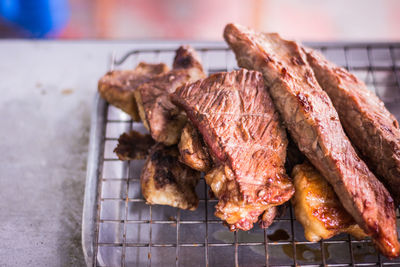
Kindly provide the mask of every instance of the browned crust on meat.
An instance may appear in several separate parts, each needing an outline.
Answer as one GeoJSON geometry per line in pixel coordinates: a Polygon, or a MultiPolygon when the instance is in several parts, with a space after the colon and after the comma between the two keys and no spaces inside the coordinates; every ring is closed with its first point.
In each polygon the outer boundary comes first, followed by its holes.
{"type": "Polygon", "coordinates": [[[400,132],[399,125],[396,119],[386,108],[384,104],[374,93],[367,89],[366,85],[355,76],[346,70],[335,65],[327,61],[321,54],[311,50],[307,50],[307,57],[320,85],[327,93],[331,99],[339,115],[342,124],[352,142],[357,148],[378,177],[385,183],[397,203],[400,203],[400,132]]]}
{"type": "Polygon", "coordinates": [[[167,145],[172,145],[177,143],[179,139],[181,131],[186,122],[186,115],[169,100],[169,93],[174,92],[177,87],[183,84],[191,79],[186,70],[173,70],[163,75],[161,75],[142,85],[137,88],[135,95],[138,105],[140,106],[139,111],[142,120],[146,126],[148,128],[153,139],[167,145]]]}
{"type": "Polygon", "coordinates": [[[340,202],[332,187],[312,165],[307,162],[295,166],[292,173],[294,179],[295,189],[295,193],[292,199],[296,218],[304,227],[306,239],[310,241],[318,241],[322,238],[327,239],[343,232],[347,232],[359,238],[366,237],[365,233],[361,230],[352,217],[344,208],[340,202]]]}
{"type": "Polygon", "coordinates": [[[216,166],[211,172],[206,175],[206,181],[211,187],[215,186],[214,193],[220,200],[216,207],[216,215],[231,225],[231,229],[250,229],[261,213],[271,206],[278,205],[290,199],[293,193],[293,186],[286,174],[284,169],[287,141],[285,132],[279,123],[278,115],[264,86],[262,75],[258,72],[243,70],[226,73],[220,73],[214,74],[205,79],[178,88],[176,92],[171,95],[173,102],[180,106],[185,110],[188,117],[200,133],[216,166]]]}
{"type": "Polygon", "coordinates": [[[343,205],[365,232],[370,235],[381,252],[388,257],[398,257],[400,245],[397,239],[396,220],[393,201],[388,192],[384,187],[369,170],[365,163],[359,158],[343,130],[336,112],[327,94],[320,88],[301,48],[296,42],[282,40],[278,34],[270,34],[256,33],[244,27],[228,23],[223,36],[235,52],[239,66],[262,71],[267,85],[271,87],[269,91],[280,114],[292,137],[300,149],[331,184],[343,205]]]}
{"type": "Polygon", "coordinates": [[[167,205],[183,209],[196,210],[199,201],[195,191],[195,188],[201,176],[200,172],[191,169],[178,161],[179,152],[176,146],[167,147],[162,144],[155,144],[152,148],[141,173],[141,185],[142,193],[147,203],[154,204],[167,205]]]}
{"type": "Polygon", "coordinates": [[[164,73],[168,71],[168,67],[164,63],[156,64],[150,64],[142,62],[133,70],[115,70],[107,73],[98,81],[98,90],[101,97],[111,104],[121,109],[132,117],[133,121],[140,121],[137,107],[134,96],[135,89],[140,85],[150,80],[154,76],[164,73]]]}

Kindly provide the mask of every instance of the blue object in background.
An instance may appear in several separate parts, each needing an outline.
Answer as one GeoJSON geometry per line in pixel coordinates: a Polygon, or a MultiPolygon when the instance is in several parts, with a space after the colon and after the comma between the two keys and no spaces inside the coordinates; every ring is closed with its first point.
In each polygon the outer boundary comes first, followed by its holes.
{"type": "Polygon", "coordinates": [[[42,38],[47,36],[56,37],[64,27],[69,19],[69,7],[68,0],[0,0],[0,16],[5,20],[18,26],[30,34],[31,37],[36,38],[42,38]]]}

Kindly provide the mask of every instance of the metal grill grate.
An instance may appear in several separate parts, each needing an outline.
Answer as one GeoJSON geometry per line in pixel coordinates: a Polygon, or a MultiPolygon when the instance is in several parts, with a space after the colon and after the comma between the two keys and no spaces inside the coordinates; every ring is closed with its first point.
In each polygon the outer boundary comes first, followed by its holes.
{"type": "MultiPolygon", "coordinates": [[[[275,219],[273,225],[264,231],[257,224],[251,231],[231,233],[214,214],[214,207],[217,201],[208,197],[208,189],[203,178],[196,189],[200,199],[199,208],[195,212],[181,210],[165,206],[146,205],[141,193],[139,180],[142,161],[120,162],[112,151],[116,145],[118,136],[129,129],[145,131],[141,124],[132,122],[126,114],[107,104],[97,97],[97,106],[93,116],[92,130],[83,222],[83,243],[87,264],[95,266],[334,266],[400,266],[400,259],[392,261],[378,254],[373,247],[370,240],[356,240],[344,233],[331,239],[318,242],[309,242],[304,237],[302,226],[295,220],[291,206],[282,217],[275,219]]],[[[347,68],[364,81],[386,104],[390,111],[400,118],[400,44],[339,44],[308,44],[322,52],[332,61],[347,68]]],[[[232,70],[237,67],[233,53],[222,45],[214,47],[196,47],[202,58],[205,69],[210,73],[232,70]]],[[[171,63],[174,55],[174,50],[141,50],[130,52],[119,60],[112,59],[111,68],[131,68],[141,61],[171,63]]]]}

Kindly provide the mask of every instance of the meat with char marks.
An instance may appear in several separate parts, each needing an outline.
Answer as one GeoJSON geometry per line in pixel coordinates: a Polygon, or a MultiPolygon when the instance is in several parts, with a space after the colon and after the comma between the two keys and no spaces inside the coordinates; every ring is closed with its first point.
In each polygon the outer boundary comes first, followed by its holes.
{"type": "MultiPolygon", "coordinates": [[[[288,201],[294,193],[292,182],[285,172],[284,166],[286,155],[287,140],[285,132],[279,121],[278,115],[265,87],[261,73],[242,69],[226,73],[220,73],[214,74],[205,79],[180,87],[171,96],[173,102],[183,108],[192,124],[199,132],[213,161],[213,168],[206,174],[205,179],[219,201],[216,207],[216,216],[222,219],[229,225],[231,230],[240,229],[248,231],[264,212],[272,207],[288,201]]],[[[265,226],[271,222],[270,215],[265,215],[265,226]]],[[[268,212],[274,216],[275,212],[268,212]]]]}
{"type": "Polygon", "coordinates": [[[250,29],[236,24],[227,24],[223,36],[235,53],[239,66],[260,71],[262,72],[272,98],[290,134],[302,153],[308,158],[333,187],[341,202],[365,233],[371,236],[375,244],[382,253],[389,257],[398,257],[400,246],[397,238],[396,219],[393,200],[387,190],[358,156],[344,132],[337,113],[327,94],[321,89],[307,60],[306,55],[300,46],[295,42],[282,39],[278,34],[257,33],[250,29]]]}

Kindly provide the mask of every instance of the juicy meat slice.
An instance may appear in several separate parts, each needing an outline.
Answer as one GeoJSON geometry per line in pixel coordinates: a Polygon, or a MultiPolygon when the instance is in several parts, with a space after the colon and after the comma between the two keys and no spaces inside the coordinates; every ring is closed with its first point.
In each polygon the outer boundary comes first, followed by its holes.
{"type": "Polygon", "coordinates": [[[133,130],[128,133],[124,133],[118,138],[118,142],[117,146],[114,150],[120,160],[124,161],[129,160],[136,160],[145,159],[149,153],[149,149],[154,145],[154,141],[149,134],[142,134],[133,130]]]}
{"type": "Polygon", "coordinates": [[[396,202],[400,204],[400,132],[399,125],[396,119],[385,107],[383,102],[372,92],[366,88],[366,85],[355,76],[346,70],[335,65],[327,61],[321,54],[311,50],[307,50],[307,59],[313,69],[319,83],[329,96],[338,112],[340,120],[347,134],[352,142],[358,149],[368,165],[388,188],[396,202]]]}
{"type": "Polygon", "coordinates": [[[400,247],[397,237],[396,220],[393,200],[388,192],[358,156],[344,132],[339,120],[338,115],[328,96],[320,87],[306,58],[305,54],[296,42],[284,40],[277,34],[257,33],[247,28],[238,25],[228,24],[225,29],[224,36],[236,55],[239,66],[262,71],[267,86],[277,108],[289,132],[299,148],[311,162],[332,185],[342,204],[364,231],[373,238],[376,245],[383,254],[389,257],[398,257],[400,247]]]}
{"type": "Polygon", "coordinates": [[[211,160],[209,155],[202,142],[202,140],[197,130],[193,126],[190,122],[187,122],[184,128],[183,128],[178,147],[180,154],[180,161],[193,169],[204,172],[206,172],[210,169],[211,165],[211,160]]]}
{"type": "Polygon", "coordinates": [[[147,203],[154,204],[167,205],[183,209],[194,210],[197,208],[199,201],[195,191],[195,188],[201,176],[201,173],[191,169],[178,161],[179,152],[176,146],[167,147],[160,143],[153,146],[142,170],[140,181],[141,185],[142,193],[147,203]]]}
{"type": "Polygon", "coordinates": [[[204,177],[219,201],[216,207],[216,216],[227,222],[232,230],[236,229],[249,230],[264,211],[270,207],[286,202],[293,195],[293,185],[285,172],[284,166],[287,142],[286,134],[279,122],[278,115],[266,90],[261,73],[242,69],[228,73],[220,73],[214,74],[205,79],[178,88],[175,93],[171,95],[173,102],[183,108],[192,123],[200,133],[213,160],[214,168],[204,177]]]}
{"type": "Polygon", "coordinates": [[[191,47],[183,46],[177,50],[174,65],[174,69],[161,75],[154,77],[149,81],[143,84],[137,88],[134,93],[139,110],[139,114],[145,126],[150,132],[152,138],[158,142],[161,142],[167,145],[172,145],[177,143],[181,134],[182,129],[187,121],[185,114],[172,103],[169,98],[169,94],[174,92],[176,88],[188,82],[192,82],[204,77],[205,75],[195,52],[191,47]]]}
{"type": "Polygon", "coordinates": [[[356,223],[350,214],[344,208],[337,197],[332,187],[314,167],[308,163],[304,163],[295,166],[292,173],[295,187],[295,193],[292,201],[294,208],[296,219],[303,225],[306,239],[313,242],[319,241],[321,239],[328,239],[340,233],[346,232],[353,235],[359,239],[366,237],[365,233],[356,223]]]}
{"type": "Polygon", "coordinates": [[[118,70],[110,71],[101,78],[98,83],[98,90],[101,97],[111,104],[119,108],[131,116],[134,121],[141,121],[138,112],[138,108],[133,93],[138,86],[150,80],[154,76],[168,72],[168,68],[164,63],[156,64],[150,64],[141,62],[134,70],[118,70]]]}

